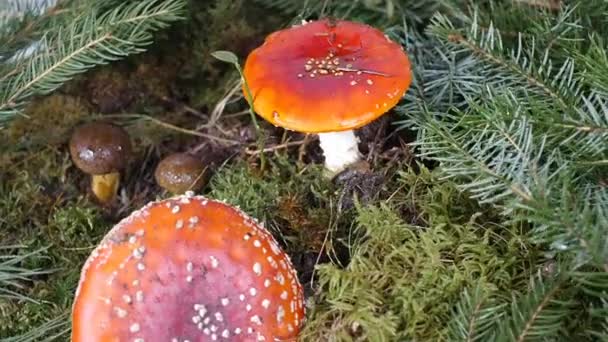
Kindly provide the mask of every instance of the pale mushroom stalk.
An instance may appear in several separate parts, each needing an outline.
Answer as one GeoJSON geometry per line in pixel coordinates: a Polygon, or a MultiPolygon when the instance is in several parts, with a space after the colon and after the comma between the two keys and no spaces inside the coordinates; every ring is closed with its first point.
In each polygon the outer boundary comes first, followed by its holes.
{"type": "Polygon", "coordinates": [[[335,174],[341,172],[349,166],[360,160],[362,156],[358,148],[359,139],[355,135],[353,130],[348,130],[344,131],[323,133],[318,133],[319,140],[325,159],[325,168],[331,173],[335,174]]]}
{"type": "Polygon", "coordinates": [[[97,175],[92,175],[91,180],[91,188],[93,193],[102,203],[106,203],[112,200],[115,196],[118,190],[120,182],[120,172],[112,172],[112,173],[97,175]]]}

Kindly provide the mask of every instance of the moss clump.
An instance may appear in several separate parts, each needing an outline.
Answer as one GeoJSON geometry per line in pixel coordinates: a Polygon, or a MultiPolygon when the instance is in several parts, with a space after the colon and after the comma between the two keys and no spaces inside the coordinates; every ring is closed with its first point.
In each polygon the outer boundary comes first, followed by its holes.
{"type": "Polygon", "coordinates": [[[402,195],[378,206],[358,207],[357,226],[353,233],[357,237],[350,241],[351,259],[345,269],[331,263],[317,266],[318,276],[317,291],[304,333],[305,339],[311,341],[403,341],[408,340],[437,341],[446,340],[447,328],[445,322],[449,320],[451,311],[463,288],[480,282],[490,292],[506,292],[526,286],[529,274],[524,271],[535,259],[521,243],[519,233],[514,227],[478,220],[481,216],[478,206],[458,192],[453,183],[439,180],[424,168],[420,174],[404,173],[400,180],[404,191],[402,195]],[[414,212],[420,224],[410,224],[414,212]]]}
{"type": "Polygon", "coordinates": [[[68,140],[70,131],[72,127],[89,114],[91,109],[87,102],[72,96],[59,94],[56,94],[41,98],[31,103],[26,109],[24,115],[19,117],[11,123],[8,129],[8,136],[12,144],[24,144],[28,145],[37,144],[61,144],[68,140]]]}
{"type": "Polygon", "coordinates": [[[284,156],[268,159],[269,166],[262,174],[258,170],[243,162],[220,169],[211,181],[209,197],[226,200],[230,204],[238,206],[249,214],[263,222],[276,231],[280,231],[285,240],[293,242],[292,250],[302,251],[311,249],[318,251],[322,240],[330,226],[332,206],[332,200],[335,196],[335,192],[330,182],[322,176],[323,168],[313,165],[301,170],[284,156]]]}
{"type": "Polygon", "coordinates": [[[0,246],[20,245],[24,248],[8,252],[24,254],[43,249],[37,256],[24,260],[20,266],[26,269],[48,271],[48,274],[39,274],[19,282],[18,293],[33,300],[0,300],[0,339],[12,336],[32,330],[42,324],[69,311],[82,264],[92,249],[107,230],[110,224],[104,220],[100,212],[93,204],[86,201],[76,186],[77,174],[68,172],[71,162],[67,153],[48,147],[31,154],[14,152],[3,155],[6,166],[0,172],[0,246]]]}

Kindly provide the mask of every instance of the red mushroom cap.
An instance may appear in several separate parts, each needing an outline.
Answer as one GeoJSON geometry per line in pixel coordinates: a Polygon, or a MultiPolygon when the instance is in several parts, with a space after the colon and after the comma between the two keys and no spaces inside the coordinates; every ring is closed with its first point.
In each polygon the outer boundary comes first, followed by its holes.
{"type": "Polygon", "coordinates": [[[244,75],[253,97],[253,106],[256,112],[268,121],[278,126],[297,131],[310,133],[331,132],[354,129],[369,123],[396,105],[411,83],[411,75],[409,59],[401,46],[391,41],[382,32],[367,25],[346,21],[319,20],[273,33],[267,37],[264,44],[256,49],[248,56],[244,69],[244,75]]]}
{"type": "Polygon", "coordinates": [[[135,212],[115,226],[92,253],[83,268],[72,313],[73,328],[72,342],[86,342],[219,341],[274,341],[295,340],[304,319],[303,291],[288,256],[280,248],[269,232],[238,210],[225,204],[198,196],[194,197],[186,195],[152,203],[135,212]]]}

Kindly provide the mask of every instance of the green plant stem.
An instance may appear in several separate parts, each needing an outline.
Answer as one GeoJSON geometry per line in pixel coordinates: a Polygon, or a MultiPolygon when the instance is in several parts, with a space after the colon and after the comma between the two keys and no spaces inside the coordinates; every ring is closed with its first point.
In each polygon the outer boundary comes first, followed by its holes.
{"type": "Polygon", "coordinates": [[[239,64],[235,62],[235,66],[243,82],[245,91],[246,99],[248,103],[249,107],[249,112],[256,131],[256,136],[258,147],[260,151],[260,169],[264,170],[266,165],[264,151],[265,138],[265,134],[261,130],[257,121],[257,120],[253,105],[253,98],[252,94],[242,70],[239,64]]]}

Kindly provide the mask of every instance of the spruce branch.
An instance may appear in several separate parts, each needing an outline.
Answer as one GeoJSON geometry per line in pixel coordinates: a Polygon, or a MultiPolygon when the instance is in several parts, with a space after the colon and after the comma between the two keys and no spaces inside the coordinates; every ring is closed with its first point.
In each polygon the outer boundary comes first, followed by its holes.
{"type": "Polygon", "coordinates": [[[492,340],[491,336],[494,332],[497,323],[504,315],[504,304],[499,304],[494,301],[483,287],[481,282],[471,289],[464,289],[453,313],[452,318],[449,324],[449,341],[462,341],[471,342],[492,340]]]}
{"type": "Polygon", "coordinates": [[[545,99],[556,102],[565,110],[576,104],[581,90],[580,81],[575,75],[574,65],[571,60],[566,60],[560,65],[553,65],[553,61],[549,57],[550,47],[542,48],[540,54],[534,37],[527,39],[521,34],[517,34],[517,45],[511,48],[504,44],[501,32],[490,23],[489,28],[482,28],[479,24],[476,12],[466,28],[456,28],[449,18],[443,15],[436,15],[428,29],[429,34],[439,40],[452,53],[457,55],[464,53],[475,57],[481,65],[476,66],[482,69],[493,87],[500,86],[506,88],[522,88],[522,93],[536,94],[538,101],[545,99]]]}
{"type": "Polygon", "coordinates": [[[543,279],[539,276],[530,279],[530,288],[529,292],[513,300],[508,318],[499,321],[496,336],[496,341],[514,341],[518,342],[531,341],[541,341],[559,336],[559,331],[562,327],[564,322],[564,318],[568,316],[572,307],[573,303],[563,292],[568,288],[567,277],[563,276],[559,276],[553,279],[543,279]]]}
{"type": "MultiPolygon", "coordinates": [[[[509,122],[502,121],[498,112],[504,110],[500,104],[493,108],[484,108],[478,105],[478,110],[468,113],[459,113],[461,117],[455,116],[452,121],[438,119],[429,113],[422,119],[418,119],[418,127],[424,127],[425,132],[415,144],[420,147],[420,156],[433,159],[442,163],[442,169],[447,178],[459,178],[462,183],[461,189],[469,192],[482,203],[500,204],[506,198],[527,202],[533,200],[531,188],[545,188],[545,183],[552,178],[557,170],[564,166],[559,155],[554,153],[545,156],[544,139],[537,140],[534,135],[534,129],[528,118],[515,111],[511,113],[514,118],[509,122]]],[[[510,213],[512,209],[505,205],[505,214],[510,213]]],[[[491,104],[496,105],[498,100],[491,104]]]]}
{"type": "Polygon", "coordinates": [[[48,32],[40,42],[48,48],[35,52],[32,56],[15,67],[19,72],[12,72],[0,79],[0,127],[12,117],[18,114],[25,104],[32,96],[48,94],[75,76],[97,66],[121,59],[128,55],[142,52],[146,46],[152,43],[152,32],[167,27],[170,23],[179,20],[185,5],[184,0],[144,0],[139,2],[126,2],[104,13],[93,12],[78,18],[71,24],[54,32],[48,32]]]}
{"type": "Polygon", "coordinates": [[[355,0],[351,1],[331,0],[253,0],[261,5],[280,11],[284,13],[302,18],[314,18],[333,17],[348,20],[358,20],[384,27],[387,23],[405,20],[411,23],[422,23],[438,11],[451,12],[458,12],[457,5],[465,2],[458,0],[355,0]]]}
{"type": "Polygon", "coordinates": [[[608,96],[608,47],[605,40],[607,38],[593,34],[589,39],[590,45],[589,49],[586,51],[575,50],[573,53],[577,61],[583,68],[581,72],[580,71],[581,76],[591,88],[605,96],[608,96]]]}

